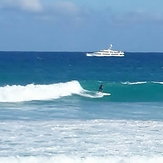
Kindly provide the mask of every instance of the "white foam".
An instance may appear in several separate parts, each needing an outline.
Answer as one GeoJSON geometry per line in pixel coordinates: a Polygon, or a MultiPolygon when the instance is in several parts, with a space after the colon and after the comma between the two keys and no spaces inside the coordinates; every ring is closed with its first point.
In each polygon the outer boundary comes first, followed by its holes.
{"type": "Polygon", "coordinates": [[[143,157],[143,156],[125,157],[117,157],[119,156],[111,157],[90,157],[82,158],[74,156],[68,156],[60,155],[62,156],[50,157],[43,157],[39,156],[35,157],[34,156],[26,157],[2,157],[0,158],[0,162],[5,163],[162,163],[163,161],[163,156],[143,157]]]}
{"type": "MultiPolygon", "coordinates": [[[[105,162],[109,162],[107,157],[109,156],[117,162],[119,162],[115,159],[117,156],[121,158],[127,162],[128,158],[134,156],[138,156],[138,161],[142,159],[141,155],[145,157],[146,162],[148,162],[148,158],[155,156],[161,156],[163,160],[163,135],[162,137],[163,129],[163,121],[137,121],[115,120],[89,120],[85,121],[79,120],[78,121],[74,120],[63,121],[57,120],[51,121],[10,121],[0,122],[1,143],[0,150],[0,157],[19,156],[43,156],[48,157],[55,156],[59,156],[58,160],[62,163],[64,159],[61,155],[67,156],[71,161],[66,162],[75,162],[73,156],[77,156],[77,161],[82,162],[79,158],[92,158],[94,161],[96,157],[101,161],[101,157],[103,157],[105,162]]],[[[157,158],[153,159],[156,160],[157,158]]]]}
{"type": "Polygon", "coordinates": [[[61,83],[46,85],[37,85],[31,84],[24,86],[18,85],[14,85],[10,86],[8,85],[4,87],[0,87],[0,102],[20,102],[24,101],[41,100],[46,100],[55,99],[66,96],[69,96],[73,94],[80,94],[83,90],[79,82],[77,81],[71,81],[69,82],[61,83]]]}

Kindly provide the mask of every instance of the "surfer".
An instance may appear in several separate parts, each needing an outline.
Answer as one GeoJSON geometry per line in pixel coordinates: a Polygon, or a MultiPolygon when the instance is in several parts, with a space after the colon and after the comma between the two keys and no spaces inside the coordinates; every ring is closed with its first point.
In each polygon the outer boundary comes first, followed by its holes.
{"type": "Polygon", "coordinates": [[[103,92],[103,84],[101,84],[99,88],[98,92],[103,92]]]}

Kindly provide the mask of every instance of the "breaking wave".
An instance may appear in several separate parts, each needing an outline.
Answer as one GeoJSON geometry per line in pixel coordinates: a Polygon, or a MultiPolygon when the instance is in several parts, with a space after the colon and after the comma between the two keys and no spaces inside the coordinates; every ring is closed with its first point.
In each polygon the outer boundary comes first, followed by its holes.
{"type": "Polygon", "coordinates": [[[118,102],[116,101],[123,102],[162,102],[163,100],[163,82],[154,82],[156,81],[148,82],[145,81],[141,82],[125,82],[109,83],[105,84],[104,89],[104,93],[98,93],[97,90],[98,85],[95,81],[93,84],[88,82],[85,86],[88,89],[84,89],[77,79],[72,81],[70,81],[62,83],[57,83],[46,85],[41,85],[29,84],[24,86],[20,85],[15,85],[0,87],[0,102],[19,102],[39,100],[41,101],[46,100],[53,100],[58,99],[63,97],[77,95],[81,97],[93,99],[97,98],[101,98],[105,96],[111,96],[108,98],[104,98],[105,101],[118,102]]]}
{"type": "Polygon", "coordinates": [[[68,81],[70,82],[52,84],[46,85],[41,85],[29,84],[25,86],[18,85],[14,85],[10,86],[9,85],[2,87],[0,87],[0,102],[22,102],[26,101],[43,100],[48,100],[59,99],[59,98],[68,96],[77,95],[90,98],[100,98],[106,95],[100,94],[96,92],[85,90],[82,87],[78,81],[68,81]]]}
{"type": "Polygon", "coordinates": [[[41,100],[46,100],[57,99],[61,97],[73,95],[71,94],[78,94],[84,90],[82,88],[78,81],[69,81],[71,82],[53,84],[47,85],[37,85],[31,84],[24,86],[18,85],[14,85],[10,86],[8,85],[4,87],[0,87],[0,102],[20,102],[24,101],[41,100]]]}

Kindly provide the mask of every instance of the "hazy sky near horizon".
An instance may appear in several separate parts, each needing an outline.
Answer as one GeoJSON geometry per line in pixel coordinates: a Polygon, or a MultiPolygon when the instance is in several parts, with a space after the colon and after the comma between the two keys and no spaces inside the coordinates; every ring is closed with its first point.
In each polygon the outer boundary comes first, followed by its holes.
{"type": "Polygon", "coordinates": [[[113,44],[113,49],[117,50],[146,52],[150,51],[155,52],[163,52],[163,40],[162,42],[163,34],[163,0],[85,0],[0,0],[0,51],[93,51],[103,49],[109,47],[110,44],[113,44]]]}

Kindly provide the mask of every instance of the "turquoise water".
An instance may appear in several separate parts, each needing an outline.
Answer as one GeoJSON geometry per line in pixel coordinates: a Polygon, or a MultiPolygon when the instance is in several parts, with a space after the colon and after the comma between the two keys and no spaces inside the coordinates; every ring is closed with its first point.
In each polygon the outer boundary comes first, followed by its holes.
{"type": "Polygon", "coordinates": [[[13,162],[18,163],[40,163],[44,162],[71,163],[107,163],[126,163],[147,162],[158,163],[163,161],[162,153],[163,149],[163,135],[162,137],[163,128],[163,53],[125,53],[125,57],[86,57],[84,52],[4,52],[0,52],[0,130],[1,134],[0,139],[0,162],[7,163],[13,162]],[[112,95],[104,95],[97,92],[99,85],[104,83],[104,92],[112,95]]]}

